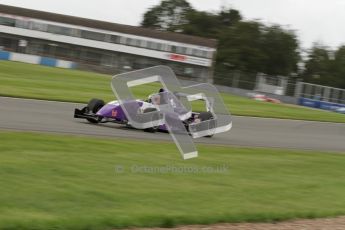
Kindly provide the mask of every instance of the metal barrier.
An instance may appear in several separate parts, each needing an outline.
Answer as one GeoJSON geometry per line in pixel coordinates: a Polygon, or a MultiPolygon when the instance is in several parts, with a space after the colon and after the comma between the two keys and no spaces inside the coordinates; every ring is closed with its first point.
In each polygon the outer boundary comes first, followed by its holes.
{"type": "Polygon", "coordinates": [[[345,107],[345,89],[343,89],[314,84],[302,82],[299,82],[297,88],[295,97],[300,99],[298,101],[299,105],[327,110],[334,110],[341,107],[345,107]]]}
{"type": "Polygon", "coordinates": [[[63,68],[67,68],[71,69],[76,67],[76,65],[74,62],[57,59],[45,57],[34,55],[18,53],[5,51],[0,50],[0,60],[16,61],[21,62],[33,64],[38,64],[48,66],[63,68]]]}

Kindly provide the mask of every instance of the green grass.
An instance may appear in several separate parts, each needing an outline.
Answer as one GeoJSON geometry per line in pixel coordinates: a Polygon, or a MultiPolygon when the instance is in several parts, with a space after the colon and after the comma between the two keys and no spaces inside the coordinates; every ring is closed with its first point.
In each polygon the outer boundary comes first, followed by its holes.
{"type": "MultiPolygon", "coordinates": [[[[106,101],[113,100],[114,96],[110,87],[110,76],[92,73],[73,70],[69,70],[5,61],[0,61],[0,95],[6,96],[41,99],[50,100],[78,102],[86,103],[90,98],[100,98],[106,101]]],[[[228,94],[222,94],[225,102],[232,114],[236,115],[265,117],[295,119],[321,121],[340,122],[345,123],[345,116],[340,114],[291,105],[279,104],[273,104],[264,102],[260,102],[228,94]]],[[[135,91],[136,97],[145,98],[150,94],[158,90],[158,85],[150,85],[141,87],[135,91]]]]}
{"type": "Polygon", "coordinates": [[[255,148],[240,148],[199,145],[199,158],[183,161],[174,144],[109,139],[105,140],[92,138],[25,133],[0,132],[0,229],[107,229],[131,226],[163,226],[167,227],[182,224],[207,224],[219,222],[272,221],[296,218],[311,218],[341,215],[345,214],[345,155],[330,153],[315,153],[299,151],[255,148]],[[161,173],[139,173],[131,172],[131,167],[140,166],[161,167],[165,166],[186,167],[218,167],[226,164],[230,169],[224,173],[161,173]],[[119,165],[124,167],[124,173],[116,173],[115,169],[119,165]]]}

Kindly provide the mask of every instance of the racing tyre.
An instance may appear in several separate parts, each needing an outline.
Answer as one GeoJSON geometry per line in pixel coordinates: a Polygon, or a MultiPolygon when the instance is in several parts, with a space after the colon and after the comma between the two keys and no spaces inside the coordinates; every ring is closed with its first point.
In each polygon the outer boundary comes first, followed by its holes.
{"type": "MultiPolygon", "coordinates": [[[[201,121],[212,120],[214,118],[212,113],[210,112],[201,112],[199,115],[199,119],[200,117],[201,121]]],[[[211,128],[215,127],[215,125],[212,121],[210,124],[210,125],[214,127],[211,128]]],[[[213,136],[213,135],[214,134],[210,135],[205,136],[205,137],[209,137],[209,138],[213,136]]]]}
{"type": "MultiPolygon", "coordinates": [[[[91,113],[96,114],[105,104],[103,100],[97,99],[91,99],[88,104],[87,107],[89,112],[93,112],[91,113]]],[[[100,122],[101,118],[87,118],[87,120],[91,123],[96,123],[100,122]]]]}
{"type": "MultiPolygon", "coordinates": [[[[144,129],[145,133],[146,132],[154,133],[157,132],[158,128],[158,126],[154,126],[156,127],[152,127],[144,129]]],[[[157,109],[155,108],[147,108],[142,112],[144,113],[148,113],[157,111],[157,109]]]]}

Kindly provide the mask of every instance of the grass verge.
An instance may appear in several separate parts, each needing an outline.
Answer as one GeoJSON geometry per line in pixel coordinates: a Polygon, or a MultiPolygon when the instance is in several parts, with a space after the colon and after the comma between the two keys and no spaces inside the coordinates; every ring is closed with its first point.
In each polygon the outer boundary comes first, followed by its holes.
{"type": "MultiPolygon", "coordinates": [[[[86,72],[33,65],[21,63],[5,61],[0,61],[0,95],[5,96],[29,98],[60,101],[79,102],[85,103],[92,98],[99,98],[108,101],[115,99],[110,87],[110,76],[86,72]]],[[[345,116],[341,114],[311,109],[303,107],[281,104],[274,104],[256,101],[246,98],[236,96],[229,94],[222,94],[225,103],[233,115],[294,119],[319,121],[340,122],[345,123],[345,116]]],[[[147,85],[134,90],[135,95],[144,99],[150,94],[158,91],[157,85],[147,85]]]]}
{"type": "Polygon", "coordinates": [[[341,215],[345,214],[345,155],[329,153],[255,148],[241,148],[199,145],[200,158],[185,161],[181,159],[174,144],[109,139],[105,140],[82,137],[10,132],[0,132],[0,229],[106,229],[133,226],[160,226],[169,227],[181,224],[207,224],[221,222],[269,221],[297,218],[309,218],[341,215]],[[185,172],[152,173],[152,168],[168,167],[201,169],[222,167],[224,164],[229,168],[225,172],[212,172],[208,170],[197,173],[185,172]],[[146,166],[146,172],[138,169],[146,166]]]}

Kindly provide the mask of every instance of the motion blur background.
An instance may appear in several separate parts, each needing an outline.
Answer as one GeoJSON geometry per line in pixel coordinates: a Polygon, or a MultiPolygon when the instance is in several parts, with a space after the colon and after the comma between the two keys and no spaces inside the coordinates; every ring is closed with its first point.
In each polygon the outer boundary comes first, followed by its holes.
{"type": "MultiPolygon", "coordinates": [[[[242,223],[249,229],[257,229],[258,224],[249,225],[243,222],[273,222],[272,229],[282,227],[281,220],[343,216],[336,219],[307,220],[311,223],[298,228],[295,222],[282,223],[288,229],[345,229],[345,154],[345,89],[345,26],[345,5],[343,0],[144,0],[112,0],[92,1],[70,0],[49,1],[45,0],[0,0],[0,229],[40,230],[53,229],[85,229],[92,230],[134,227],[170,227],[189,224],[242,223]],[[231,113],[234,125],[231,131],[208,138],[194,139],[200,154],[197,159],[185,161],[181,160],[169,134],[144,132],[117,123],[97,124],[73,117],[73,111],[90,105],[94,97],[107,102],[115,100],[115,96],[109,84],[113,75],[157,65],[165,65],[172,68],[184,86],[204,82],[213,83],[221,93],[224,104],[231,113]],[[227,165],[230,169],[221,173],[133,173],[132,167],[157,168],[169,166],[180,168],[217,168],[227,165]]],[[[144,99],[161,88],[161,84],[146,84],[132,89],[136,99],[144,99]]],[[[204,111],[206,103],[192,102],[193,111],[204,111]]],[[[239,229],[241,225],[221,224],[221,229],[239,229]]],[[[194,228],[216,229],[212,226],[194,228]]]]}
{"type": "Polygon", "coordinates": [[[0,4],[0,49],[17,54],[2,53],[2,59],[20,60],[29,59],[29,62],[68,68],[75,68],[110,74],[114,74],[159,65],[166,65],[171,67],[181,79],[200,82],[209,82],[219,85],[221,90],[244,96],[252,91],[264,93],[288,103],[295,103],[315,107],[313,103],[301,101],[301,98],[336,103],[341,105],[345,103],[345,61],[345,47],[343,43],[345,32],[329,24],[345,20],[338,12],[345,7],[341,1],[334,0],[331,4],[324,1],[285,1],[281,3],[267,0],[252,4],[247,1],[194,1],[179,0],[149,1],[134,6],[128,4],[117,11],[115,4],[107,2],[97,7],[100,11],[90,7],[74,7],[80,1],[71,1],[69,10],[65,10],[65,4],[34,1],[33,5],[12,0],[0,2],[59,13],[59,14],[20,8],[0,4]],[[108,12],[114,6],[114,14],[106,14],[101,12],[108,12]],[[36,56],[18,56],[17,53],[36,56]],[[252,18],[244,17],[245,13],[252,18]],[[118,24],[120,22],[131,25],[118,24]]]}

